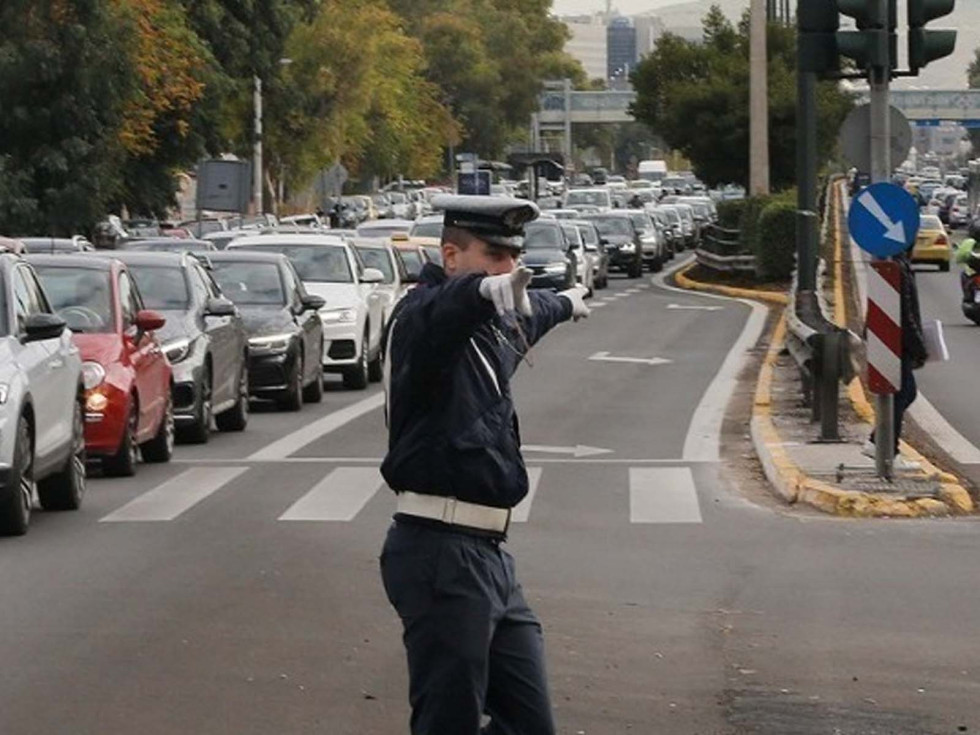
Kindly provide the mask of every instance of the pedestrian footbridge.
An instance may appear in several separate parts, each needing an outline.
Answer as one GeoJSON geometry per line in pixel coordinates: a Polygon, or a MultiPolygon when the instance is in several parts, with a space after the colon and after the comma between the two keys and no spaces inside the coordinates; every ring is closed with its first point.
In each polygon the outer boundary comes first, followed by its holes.
{"type": "MultiPolygon", "coordinates": [[[[567,123],[614,123],[629,122],[634,119],[627,110],[636,98],[636,93],[632,91],[567,91],[563,89],[548,89],[539,96],[538,122],[542,125],[563,125],[567,123]]],[[[944,123],[951,122],[970,128],[980,128],[980,90],[891,90],[891,104],[903,112],[912,124],[919,126],[937,126],[944,123]]],[[[867,93],[858,96],[858,103],[868,102],[867,93]]]]}

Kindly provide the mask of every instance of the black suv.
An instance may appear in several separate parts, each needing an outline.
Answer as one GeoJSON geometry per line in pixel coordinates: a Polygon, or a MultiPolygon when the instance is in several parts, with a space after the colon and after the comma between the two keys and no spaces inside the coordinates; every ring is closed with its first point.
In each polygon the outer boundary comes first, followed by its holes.
{"type": "Polygon", "coordinates": [[[606,250],[609,256],[609,265],[625,272],[631,278],[640,278],[643,272],[643,246],[641,235],[628,212],[606,212],[584,215],[580,218],[593,222],[602,237],[606,242],[606,250]]]}
{"type": "Polygon", "coordinates": [[[521,258],[524,265],[532,270],[531,288],[546,288],[558,291],[569,289],[575,285],[577,265],[571,252],[571,247],[557,219],[541,219],[525,225],[524,250],[521,258]]]}

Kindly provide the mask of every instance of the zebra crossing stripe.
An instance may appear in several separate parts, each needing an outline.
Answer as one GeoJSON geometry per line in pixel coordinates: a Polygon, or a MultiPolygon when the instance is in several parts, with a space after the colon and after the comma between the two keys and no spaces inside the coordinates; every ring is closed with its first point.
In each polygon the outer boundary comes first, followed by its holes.
{"type": "Polygon", "coordinates": [[[341,467],[332,471],[279,517],[279,521],[351,521],[385,483],[378,468],[370,467],[341,467]]]}
{"type": "Polygon", "coordinates": [[[539,467],[528,467],[527,471],[529,487],[527,494],[517,506],[515,506],[511,514],[511,523],[522,523],[527,522],[532,504],[541,478],[543,468],[539,467]]]}
{"type": "Polygon", "coordinates": [[[630,498],[630,523],[702,523],[702,517],[691,468],[681,467],[631,468],[629,472],[630,498]]]}
{"type": "Polygon", "coordinates": [[[100,519],[101,522],[139,522],[168,521],[172,520],[212,494],[228,483],[247,471],[248,467],[195,467],[184,472],[132,500],[115,511],[100,519]]]}

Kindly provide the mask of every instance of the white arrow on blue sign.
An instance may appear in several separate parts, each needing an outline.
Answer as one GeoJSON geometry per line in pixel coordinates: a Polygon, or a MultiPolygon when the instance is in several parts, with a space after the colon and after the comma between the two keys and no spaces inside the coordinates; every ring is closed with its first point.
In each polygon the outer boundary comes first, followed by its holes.
{"type": "Polygon", "coordinates": [[[848,219],[849,232],[858,246],[873,256],[884,258],[896,255],[904,251],[914,243],[920,226],[920,213],[915,199],[901,187],[888,183],[878,183],[865,188],[852,202],[848,219]]]}

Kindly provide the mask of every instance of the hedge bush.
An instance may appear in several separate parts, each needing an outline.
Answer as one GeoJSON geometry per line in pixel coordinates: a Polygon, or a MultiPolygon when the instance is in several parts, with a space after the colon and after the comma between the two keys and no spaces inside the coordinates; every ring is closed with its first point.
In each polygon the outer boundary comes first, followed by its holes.
{"type": "Polygon", "coordinates": [[[746,199],[721,200],[717,205],[718,220],[717,223],[719,227],[731,230],[736,230],[740,228],[743,214],[747,201],[746,199]]]}
{"type": "Polygon", "coordinates": [[[796,231],[796,210],[795,197],[780,196],[774,198],[765,205],[759,214],[754,239],[754,253],[756,257],[756,268],[758,276],[765,280],[785,280],[791,277],[795,264],[796,248],[795,237],[796,231]]]}
{"type": "Polygon", "coordinates": [[[748,197],[745,201],[742,218],[739,225],[740,233],[740,252],[753,255],[757,250],[759,216],[766,205],[773,199],[770,195],[748,197]]]}

